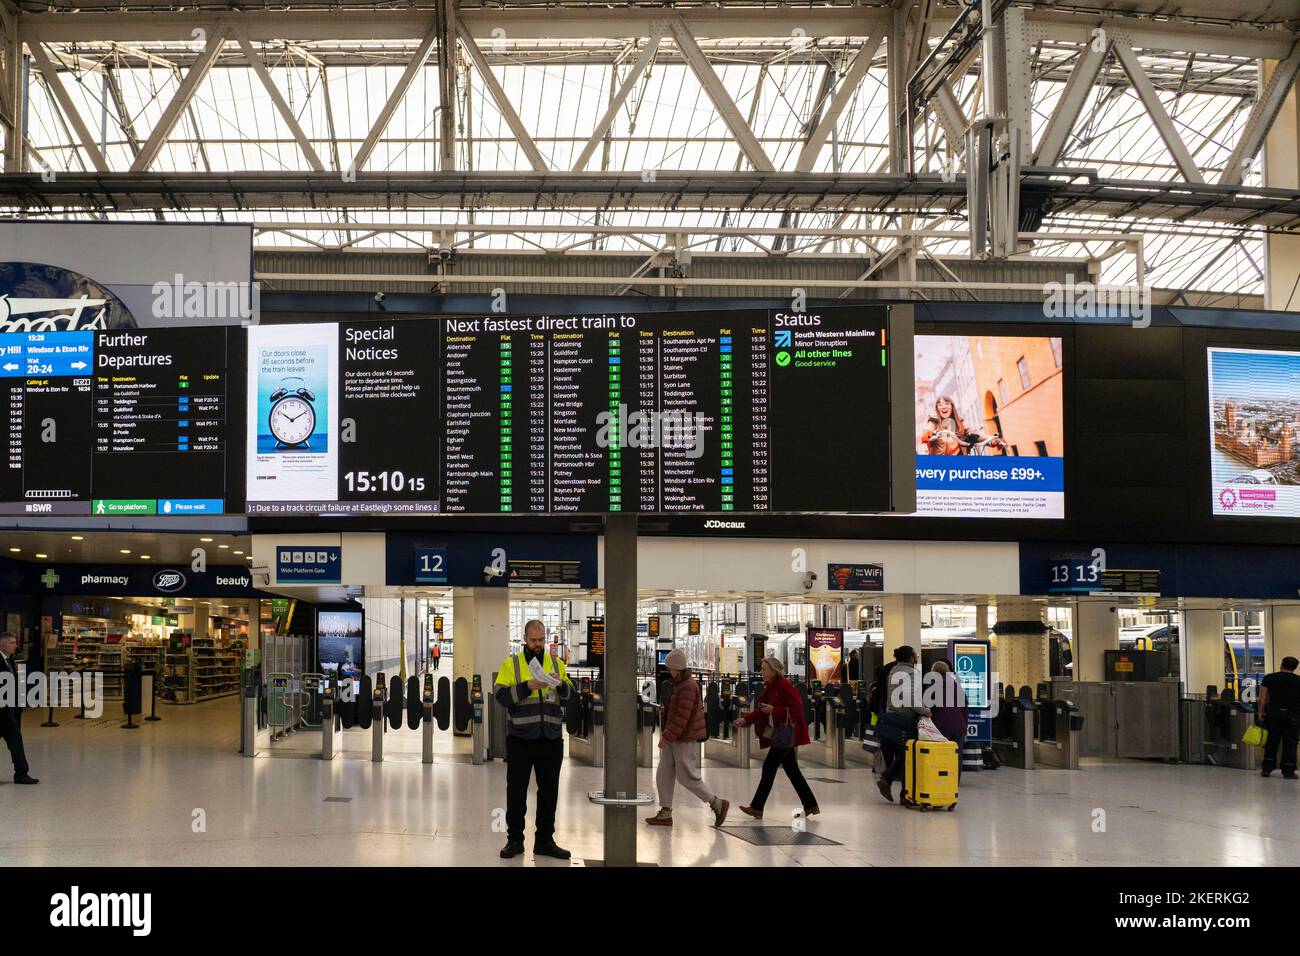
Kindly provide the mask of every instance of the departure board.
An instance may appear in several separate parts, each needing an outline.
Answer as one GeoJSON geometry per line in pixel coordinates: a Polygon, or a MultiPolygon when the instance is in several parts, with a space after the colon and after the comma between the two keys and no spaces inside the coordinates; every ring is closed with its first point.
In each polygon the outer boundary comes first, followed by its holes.
{"type": "Polygon", "coordinates": [[[0,333],[0,384],[4,391],[5,466],[0,477],[0,513],[32,515],[163,516],[210,515],[242,510],[242,501],[227,501],[227,477],[236,470],[241,449],[230,441],[232,427],[242,420],[242,402],[230,407],[229,368],[242,368],[242,341],[228,350],[228,338],[242,333],[221,328],[0,333]]]}
{"type": "Polygon", "coordinates": [[[887,307],[863,307],[806,314],[775,311],[744,311],[617,315],[487,316],[444,320],[442,335],[443,511],[459,513],[508,513],[886,511],[891,507],[888,324],[887,307]]]}

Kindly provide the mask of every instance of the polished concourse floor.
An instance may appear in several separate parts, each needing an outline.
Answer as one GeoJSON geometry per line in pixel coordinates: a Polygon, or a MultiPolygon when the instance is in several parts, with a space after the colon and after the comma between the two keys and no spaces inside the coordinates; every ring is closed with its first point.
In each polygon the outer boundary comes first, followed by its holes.
{"type": "MultiPolygon", "coordinates": [[[[5,761],[0,776],[0,865],[386,865],[563,866],[529,854],[505,864],[496,857],[505,837],[493,828],[504,804],[505,765],[471,766],[450,739],[440,744],[436,763],[424,766],[405,740],[383,764],[373,764],[360,746],[327,763],[306,754],[305,735],[285,754],[246,759],[237,754],[237,701],[233,698],[185,707],[159,707],[164,721],[120,731],[121,716],[73,722],[71,712],[59,712],[59,728],[42,728],[32,714],[24,719],[25,740],[38,787],[14,786],[5,761]]],[[[1079,771],[1002,769],[965,776],[958,811],[920,813],[883,802],[870,771],[803,767],[823,809],[806,830],[835,844],[761,846],[742,839],[741,828],[768,827],[777,836],[809,841],[790,832],[793,791],[779,776],[762,825],[733,810],[723,833],[713,829],[705,806],[679,788],[673,829],[639,827],[639,860],[662,865],[1227,865],[1300,864],[1300,833],[1295,824],[1300,784],[1227,769],[1126,762],[1090,765],[1079,771]]],[[[586,793],[602,786],[602,771],[565,761],[556,839],[574,852],[574,865],[602,857],[602,811],[589,803],[586,793]]],[[[749,801],[759,770],[705,769],[705,780],[736,806],[749,801]]],[[[653,790],[652,772],[641,770],[642,790],[653,790]]]]}

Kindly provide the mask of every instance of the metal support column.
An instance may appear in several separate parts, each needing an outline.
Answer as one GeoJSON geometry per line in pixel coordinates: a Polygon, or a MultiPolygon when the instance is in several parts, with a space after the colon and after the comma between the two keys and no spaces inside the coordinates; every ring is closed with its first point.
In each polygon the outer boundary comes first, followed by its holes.
{"type": "MultiPolygon", "coordinates": [[[[606,798],[633,799],[637,796],[636,727],[637,694],[636,689],[637,521],[635,514],[611,514],[606,516],[604,567],[606,602],[606,648],[604,665],[605,715],[604,791],[606,798]]],[[[632,866],[636,864],[637,822],[636,813],[626,807],[606,805],[604,809],[604,857],[607,866],[632,866]]]]}

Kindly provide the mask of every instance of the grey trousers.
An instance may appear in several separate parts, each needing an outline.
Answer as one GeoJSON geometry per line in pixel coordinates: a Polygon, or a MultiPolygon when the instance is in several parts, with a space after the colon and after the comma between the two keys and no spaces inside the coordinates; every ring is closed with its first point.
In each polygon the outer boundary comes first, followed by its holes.
{"type": "Polygon", "coordinates": [[[702,745],[698,742],[679,742],[672,743],[659,750],[660,758],[656,779],[660,808],[671,810],[676,782],[680,782],[684,787],[711,806],[717,801],[716,795],[703,781],[700,771],[702,755],[702,745]]]}

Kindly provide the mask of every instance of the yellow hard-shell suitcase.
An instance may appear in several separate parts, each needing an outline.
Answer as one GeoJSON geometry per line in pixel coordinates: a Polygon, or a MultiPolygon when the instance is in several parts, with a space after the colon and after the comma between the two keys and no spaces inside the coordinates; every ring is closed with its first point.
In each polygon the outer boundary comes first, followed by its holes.
{"type": "Polygon", "coordinates": [[[920,809],[943,808],[954,811],[958,798],[959,753],[956,742],[913,739],[906,742],[903,795],[920,809]]]}

